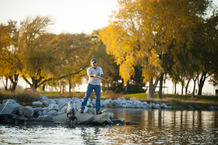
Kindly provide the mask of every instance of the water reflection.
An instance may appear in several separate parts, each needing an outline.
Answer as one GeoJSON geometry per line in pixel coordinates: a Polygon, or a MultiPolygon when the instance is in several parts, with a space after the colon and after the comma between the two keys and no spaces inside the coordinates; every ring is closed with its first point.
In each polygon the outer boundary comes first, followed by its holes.
{"type": "MultiPolygon", "coordinates": [[[[139,123],[139,125],[134,127],[133,126],[127,127],[121,129],[116,127],[117,132],[121,132],[119,137],[115,138],[120,142],[124,143],[128,142],[135,143],[164,143],[170,143],[187,144],[196,143],[217,144],[218,140],[218,111],[179,111],[157,110],[129,110],[127,111],[120,109],[113,110],[118,117],[124,118],[128,121],[139,123]],[[131,138],[133,133],[133,136],[137,135],[137,139],[136,141],[131,138]]],[[[112,131],[114,130],[109,130],[112,131]]]]}
{"type": "Polygon", "coordinates": [[[128,122],[132,122],[137,123],[140,125],[124,126],[100,127],[87,127],[87,126],[72,128],[68,128],[60,126],[56,127],[43,127],[39,126],[31,127],[16,127],[0,126],[0,144],[41,144],[45,145],[50,144],[213,144],[217,144],[218,140],[218,111],[180,111],[158,110],[151,110],[129,109],[110,109],[110,111],[114,112],[116,118],[124,118],[128,122]]]}

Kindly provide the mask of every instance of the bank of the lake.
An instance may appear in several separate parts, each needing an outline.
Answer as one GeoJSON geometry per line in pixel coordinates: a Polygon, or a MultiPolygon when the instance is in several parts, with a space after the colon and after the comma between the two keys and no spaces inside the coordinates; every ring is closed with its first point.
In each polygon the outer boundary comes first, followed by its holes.
{"type": "MultiPolygon", "coordinates": [[[[168,94],[162,94],[162,99],[158,99],[157,93],[156,95],[155,93],[154,99],[151,99],[147,98],[147,94],[143,93],[131,94],[108,93],[107,93],[102,93],[102,97],[101,95],[102,100],[110,99],[114,100],[119,98],[128,100],[132,99],[134,100],[138,100],[142,102],[153,103],[159,103],[157,104],[165,103],[173,108],[170,109],[174,109],[179,110],[177,109],[186,110],[218,110],[218,96],[196,96],[188,95],[168,94]]],[[[83,98],[84,94],[84,92],[74,92],[70,93],[66,92],[65,94],[60,94],[60,92],[48,92],[44,91],[34,92],[26,92],[20,91],[22,92],[16,92],[12,93],[7,91],[0,91],[0,102],[1,104],[4,99],[15,99],[16,101],[22,105],[27,105],[32,106],[32,102],[35,101],[39,101],[39,98],[35,96],[45,95],[49,98],[75,98],[73,97],[79,98],[83,98]]],[[[95,100],[95,95],[93,92],[90,98],[95,100]]]]}

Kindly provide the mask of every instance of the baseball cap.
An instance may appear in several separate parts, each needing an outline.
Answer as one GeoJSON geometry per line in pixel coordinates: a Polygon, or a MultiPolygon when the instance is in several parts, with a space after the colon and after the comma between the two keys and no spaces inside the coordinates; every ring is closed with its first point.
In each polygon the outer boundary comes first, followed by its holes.
{"type": "Polygon", "coordinates": [[[97,63],[96,59],[94,57],[93,60],[92,58],[90,62],[92,63],[93,62],[97,63]]]}

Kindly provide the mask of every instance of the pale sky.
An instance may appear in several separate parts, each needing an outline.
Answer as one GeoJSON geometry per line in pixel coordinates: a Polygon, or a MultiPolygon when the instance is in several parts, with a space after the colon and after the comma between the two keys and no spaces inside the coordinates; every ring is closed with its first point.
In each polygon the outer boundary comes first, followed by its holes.
{"type": "Polygon", "coordinates": [[[49,16],[53,19],[54,25],[50,27],[49,32],[58,34],[63,32],[76,33],[82,33],[82,32],[90,34],[93,30],[99,29],[107,26],[108,24],[109,17],[112,13],[112,10],[115,10],[117,7],[117,0],[0,0],[0,23],[5,23],[9,20],[22,21],[28,16],[34,17],[38,15],[43,16],[49,16]]]}
{"type": "MultiPolygon", "coordinates": [[[[112,11],[117,9],[117,0],[0,0],[0,23],[5,23],[9,20],[22,21],[28,16],[33,17],[38,15],[43,16],[49,16],[53,19],[54,25],[49,27],[49,32],[58,34],[63,32],[76,33],[86,33],[90,34],[94,30],[102,28],[108,25],[109,16],[112,15],[112,11]]],[[[218,0],[213,0],[216,5],[218,6],[218,0]]]]}

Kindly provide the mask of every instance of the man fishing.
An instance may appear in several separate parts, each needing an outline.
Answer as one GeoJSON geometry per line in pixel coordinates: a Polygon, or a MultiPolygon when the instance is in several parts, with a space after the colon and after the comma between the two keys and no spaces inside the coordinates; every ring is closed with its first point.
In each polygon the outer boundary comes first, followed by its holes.
{"type": "Polygon", "coordinates": [[[100,102],[101,92],[101,85],[100,87],[101,82],[100,78],[103,77],[103,73],[102,68],[97,66],[97,62],[96,59],[93,58],[91,61],[91,68],[90,66],[87,70],[87,74],[89,78],[88,83],[87,89],[82,103],[81,106],[81,108],[80,113],[84,113],[84,110],[88,100],[93,90],[95,91],[96,97],[96,115],[101,114],[100,108],[101,106],[100,102]]]}

